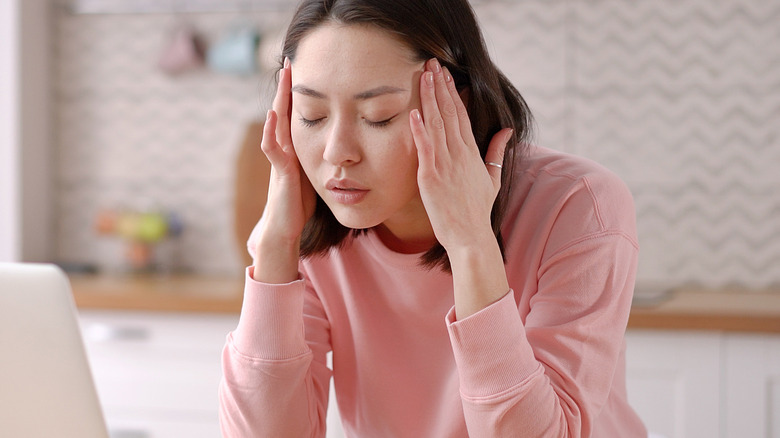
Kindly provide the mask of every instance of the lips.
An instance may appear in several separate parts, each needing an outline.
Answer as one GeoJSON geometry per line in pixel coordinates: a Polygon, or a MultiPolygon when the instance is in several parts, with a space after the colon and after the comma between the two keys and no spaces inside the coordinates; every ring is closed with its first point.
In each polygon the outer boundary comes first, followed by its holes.
{"type": "Polygon", "coordinates": [[[339,203],[347,205],[353,205],[362,201],[368,193],[370,191],[366,187],[352,180],[346,179],[332,179],[327,182],[325,187],[330,194],[333,200],[339,203]]]}
{"type": "Polygon", "coordinates": [[[366,187],[352,180],[348,179],[332,179],[326,182],[326,189],[329,190],[337,189],[344,190],[368,190],[366,187]]]}

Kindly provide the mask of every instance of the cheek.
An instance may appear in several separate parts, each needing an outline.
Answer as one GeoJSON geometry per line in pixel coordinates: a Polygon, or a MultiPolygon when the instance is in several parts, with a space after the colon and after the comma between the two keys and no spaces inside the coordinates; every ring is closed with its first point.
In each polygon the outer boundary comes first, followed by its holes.
{"type": "Polygon", "coordinates": [[[380,144],[388,145],[388,147],[383,149],[388,155],[403,156],[413,154],[416,156],[416,148],[408,121],[409,117],[409,112],[404,112],[397,116],[399,120],[396,120],[391,126],[379,131],[367,131],[373,134],[376,142],[380,144]]]}
{"type": "Polygon", "coordinates": [[[291,138],[296,154],[299,154],[301,149],[304,149],[301,147],[304,142],[302,137],[298,131],[293,125],[291,128],[291,138]]]}
{"type": "Polygon", "coordinates": [[[417,168],[417,149],[408,122],[408,113],[406,119],[399,124],[399,129],[395,137],[396,151],[396,155],[407,163],[407,167],[412,167],[417,168]]]}
{"type": "Polygon", "coordinates": [[[307,179],[313,182],[317,180],[316,176],[318,167],[322,161],[322,151],[318,150],[316,140],[310,135],[305,134],[303,130],[296,130],[294,127],[291,131],[291,137],[296,156],[301,167],[307,179]]]}
{"type": "Polygon", "coordinates": [[[382,165],[386,172],[390,173],[394,181],[402,182],[416,185],[416,178],[418,166],[418,161],[417,150],[412,137],[409,127],[397,131],[383,142],[387,146],[382,148],[381,156],[376,157],[376,161],[382,165]]]}
{"type": "Polygon", "coordinates": [[[295,151],[300,163],[305,169],[312,163],[312,159],[317,156],[316,140],[312,135],[307,133],[304,129],[297,128],[293,125],[291,128],[291,137],[295,151]]]}

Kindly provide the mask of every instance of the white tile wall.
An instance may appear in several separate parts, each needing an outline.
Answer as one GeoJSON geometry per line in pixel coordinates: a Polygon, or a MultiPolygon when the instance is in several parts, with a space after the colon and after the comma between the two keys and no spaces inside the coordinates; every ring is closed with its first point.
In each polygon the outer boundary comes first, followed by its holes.
{"type": "MultiPolygon", "coordinates": [[[[635,194],[641,246],[639,280],[666,283],[697,283],[708,286],[738,285],[757,288],[780,284],[780,92],[780,4],[774,0],[696,0],[640,2],[626,0],[486,0],[475,6],[496,62],[526,96],[537,118],[537,143],[594,158],[622,176],[635,194]]],[[[239,78],[203,71],[172,80],[155,70],[154,62],[176,17],[162,14],[75,15],[56,14],[56,121],[59,157],[58,256],[66,261],[117,263],[118,246],[94,235],[89,224],[96,211],[103,207],[156,205],[181,212],[189,229],[176,245],[176,266],[209,272],[226,272],[238,269],[231,229],[232,164],[246,121],[264,114],[268,93],[268,75],[239,78]]],[[[212,42],[240,17],[236,13],[185,15],[212,42]]],[[[244,19],[272,32],[287,21],[284,12],[242,14],[244,19]]]]}
{"type": "Polygon", "coordinates": [[[777,21],[780,16],[780,4],[772,0],[700,0],[641,2],[635,1],[573,2],[573,137],[581,152],[617,171],[629,184],[635,194],[642,251],[640,276],[676,282],[696,282],[714,286],[736,283],[759,288],[780,281],[780,191],[780,129],[780,45],[777,21]]]}
{"type": "Polygon", "coordinates": [[[73,263],[93,263],[112,269],[122,265],[122,245],[114,239],[96,236],[91,225],[100,209],[159,209],[178,212],[186,226],[183,236],[168,245],[172,267],[212,273],[233,272],[240,268],[232,232],[233,166],[247,123],[263,114],[272,78],[266,72],[246,77],[227,76],[204,69],[171,79],[156,68],[156,61],[172,30],[184,19],[195,27],[207,41],[216,41],[229,27],[250,21],[271,34],[284,24],[288,16],[278,13],[256,13],[248,17],[236,13],[172,15],[75,15],[60,12],[57,16],[55,48],[57,63],[55,92],[57,105],[55,119],[59,168],[58,179],[58,258],[73,263]]]}

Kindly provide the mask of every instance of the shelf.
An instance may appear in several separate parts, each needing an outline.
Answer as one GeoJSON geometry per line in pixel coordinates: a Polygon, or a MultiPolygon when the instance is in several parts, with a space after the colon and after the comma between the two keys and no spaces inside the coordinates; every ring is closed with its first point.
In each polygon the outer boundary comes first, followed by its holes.
{"type": "Polygon", "coordinates": [[[56,0],[56,5],[66,12],[75,15],[138,15],[161,14],[191,14],[214,13],[242,13],[282,11],[291,10],[295,3],[288,0],[170,0],[166,1],[160,0],[56,0]]]}
{"type": "MultiPolygon", "coordinates": [[[[56,4],[66,12],[75,15],[137,15],[160,14],[188,14],[219,13],[254,13],[278,11],[292,11],[298,2],[294,0],[148,0],[55,0],[56,4]]],[[[471,4],[475,6],[484,3],[505,1],[509,0],[470,0],[471,4]]]]}

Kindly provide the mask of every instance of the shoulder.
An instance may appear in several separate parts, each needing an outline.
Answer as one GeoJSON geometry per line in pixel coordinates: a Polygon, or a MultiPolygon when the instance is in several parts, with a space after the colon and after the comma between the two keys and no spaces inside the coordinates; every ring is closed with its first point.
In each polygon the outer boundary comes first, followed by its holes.
{"type": "Polygon", "coordinates": [[[553,190],[554,191],[567,190],[584,185],[594,191],[594,195],[600,198],[617,196],[623,198],[631,198],[630,192],[625,184],[615,173],[598,163],[587,158],[537,146],[533,146],[517,168],[515,172],[515,178],[518,188],[553,190]]]}
{"type": "Polygon", "coordinates": [[[633,198],[626,184],[613,172],[590,159],[532,145],[527,154],[515,169],[510,205],[504,224],[510,234],[545,233],[550,247],[558,247],[576,240],[600,235],[613,234],[623,235],[636,245],[636,222],[633,198]]]}

